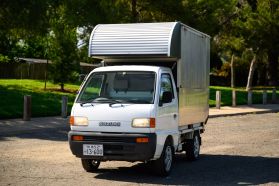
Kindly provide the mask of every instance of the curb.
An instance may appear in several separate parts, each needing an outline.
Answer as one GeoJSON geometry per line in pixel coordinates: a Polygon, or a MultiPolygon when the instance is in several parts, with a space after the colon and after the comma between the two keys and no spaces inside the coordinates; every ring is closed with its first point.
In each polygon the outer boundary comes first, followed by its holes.
{"type": "Polygon", "coordinates": [[[215,118],[219,117],[234,116],[244,115],[251,114],[261,114],[270,113],[274,113],[279,112],[279,109],[274,109],[276,110],[272,110],[256,111],[250,111],[238,113],[223,114],[213,115],[209,115],[209,118],[215,118]]]}

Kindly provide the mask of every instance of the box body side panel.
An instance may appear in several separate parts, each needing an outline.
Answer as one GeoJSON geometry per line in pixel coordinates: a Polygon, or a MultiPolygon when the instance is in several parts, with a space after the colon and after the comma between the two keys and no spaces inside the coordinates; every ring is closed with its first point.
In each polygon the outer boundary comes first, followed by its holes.
{"type": "Polygon", "coordinates": [[[178,68],[179,82],[178,86],[179,90],[179,126],[197,123],[204,122],[208,116],[209,106],[208,108],[209,88],[209,71],[210,39],[208,36],[197,33],[193,30],[182,26],[181,29],[181,57],[180,62],[178,68]]]}

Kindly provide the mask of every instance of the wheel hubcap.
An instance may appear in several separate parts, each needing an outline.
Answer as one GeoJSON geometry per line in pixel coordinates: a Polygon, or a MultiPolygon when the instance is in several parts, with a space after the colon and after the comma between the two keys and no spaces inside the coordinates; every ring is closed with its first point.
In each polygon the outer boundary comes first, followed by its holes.
{"type": "Polygon", "coordinates": [[[194,156],[197,158],[199,155],[199,151],[200,149],[198,136],[195,136],[194,141],[194,156]]]}
{"type": "Polygon", "coordinates": [[[96,160],[92,160],[91,163],[93,166],[97,166],[98,165],[98,161],[96,160]]]}
{"type": "Polygon", "coordinates": [[[165,152],[165,161],[164,159],[165,167],[166,171],[169,171],[171,167],[172,161],[172,150],[170,146],[167,146],[165,152]]]}

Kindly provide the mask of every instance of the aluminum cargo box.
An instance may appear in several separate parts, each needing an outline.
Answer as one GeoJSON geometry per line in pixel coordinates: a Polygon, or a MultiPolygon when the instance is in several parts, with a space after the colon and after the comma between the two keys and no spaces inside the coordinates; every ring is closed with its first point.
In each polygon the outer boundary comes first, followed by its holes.
{"type": "Polygon", "coordinates": [[[207,119],[209,109],[208,105],[209,93],[210,43],[210,36],[205,34],[179,22],[168,22],[164,23],[146,23],[124,24],[117,24],[97,25],[92,32],[89,43],[89,56],[102,59],[106,62],[118,64],[127,64],[127,63],[135,65],[140,64],[148,65],[169,66],[170,62],[174,64],[175,69],[173,69],[176,81],[179,94],[179,125],[181,126],[203,122],[207,119]]]}

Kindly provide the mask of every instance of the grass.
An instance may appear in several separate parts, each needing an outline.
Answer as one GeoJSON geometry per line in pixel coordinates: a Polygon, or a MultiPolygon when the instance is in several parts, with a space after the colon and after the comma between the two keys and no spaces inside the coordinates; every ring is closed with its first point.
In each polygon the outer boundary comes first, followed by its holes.
{"type": "Polygon", "coordinates": [[[32,117],[47,116],[53,116],[61,114],[61,97],[64,95],[68,96],[68,112],[70,112],[72,104],[73,104],[79,85],[65,84],[65,91],[63,92],[60,91],[60,86],[47,82],[47,88],[48,89],[44,90],[44,81],[34,80],[5,79],[0,79],[0,119],[11,118],[19,118],[23,116],[23,103],[24,95],[32,95],[32,117]]]}
{"type": "MultiPolygon", "coordinates": [[[[79,85],[66,84],[65,86],[66,92],[60,92],[60,86],[47,82],[47,90],[44,90],[44,81],[34,80],[7,79],[6,79],[0,79],[0,119],[13,118],[21,118],[23,114],[23,101],[24,95],[32,95],[32,117],[49,116],[55,116],[61,114],[61,97],[64,95],[68,96],[68,114],[70,111],[76,95],[77,90],[79,89],[79,85]]],[[[210,97],[209,104],[211,107],[215,106],[215,92],[219,89],[221,92],[222,101],[221,105],[223,106],[232,104],[231,100],[232,94],[232,88],[227,87],[210,86],[210,97]]],[[[247,104],[247,93],[244,88],[237,88],[237,104],[240,105],[247,104]]],[[[261,90],[257,90],[253,91],[253,103],[262,103],[262,89],[266,87],[261,87],[260,86],[261,90]]],[[[268,100],[271,100],[272,93],[270,88],[268,92],[268,100]]],[[[277,91],[277,99],[279,96],[279,91],[277,91]]]]}

